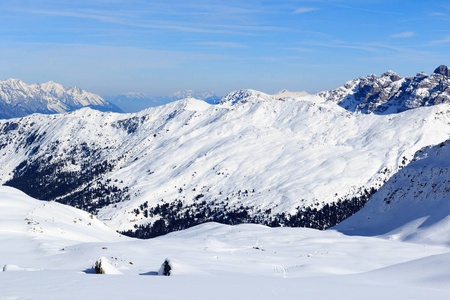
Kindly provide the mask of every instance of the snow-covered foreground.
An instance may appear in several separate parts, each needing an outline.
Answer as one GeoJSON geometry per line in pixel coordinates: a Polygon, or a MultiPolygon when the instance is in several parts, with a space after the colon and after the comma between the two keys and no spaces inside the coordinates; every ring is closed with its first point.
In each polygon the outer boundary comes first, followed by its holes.
{"type": "Polygon", "coordinates": [[[0,263],[6,271],[0,273],[0,299],[129,299],[135,297],[146,299],[284,299],[295,297],[299,299],[390,299],[448,299],[450,292],[450,248],[447,244],[435,245],[420,243],[410,243],[378,237],[347,236],[335,230],[321,231],[302,228],[270,228],[258,225],[245,225],[231,226],[209,223],[149,240],[138,240],[119,235],[87,213],[63,205],[35,200],[12,188],[0,187],[0,263]],[[106,257],[112,265],[112,270],[122,275],[92,275],[92,266],[99,257],[106,257]],[[155,275],[166,258],[170,259],[173,274],[169,277],[155,275]]]}

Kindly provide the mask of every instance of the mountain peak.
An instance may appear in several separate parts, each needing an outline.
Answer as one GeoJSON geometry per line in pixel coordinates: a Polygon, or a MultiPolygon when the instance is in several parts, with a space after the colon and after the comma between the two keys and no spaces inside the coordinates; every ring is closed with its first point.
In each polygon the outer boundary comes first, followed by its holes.
{"type": "Polygon", "coordinates": [[[402,77],[400,76],[395,72],[391,70],[390,70],[386,72],[381,75],[381,78],[385,77],[389,77],[392,81],[397,81],[401,79],[402,77]]]}
{"type": "Polygon", "coordinates": [[[51,81],[49,81],[45,83],[40,84],[40,88],[43,90],[48,91],[57,89],[58,90],[65,90],[65,88],[60,84],[50,80],[51,81]]]}
{"type": "Polygon", "coordinates": [[[6,85],[11,86],[17,88],[21,86],[25,86],[26,85],[22,80],[13,78],[9,78],[2,81],[0,81],[0,85],[6,85]]]}
{"type": "Polygon", "coordinates": [[[37,112],[47,114],[62,113],[72,111],[83,107],[88,106],[105,111],[121,111],[119,109],[99,96],[85,91],[77,87],[67,88],[58,83],[51,81],[40,84],[27,84],[18,79],[8,79],[4,81],[0,81],[0,89],[2,92],[0,95],[0,105],[2,108],[0,112],[0,118],[7,118],[22,117],[37,112]]]}
{"type": "Polygon", "coordinates": [[[438,74],[439,74],[449,77],[450,75],[450,71],[446,65],[441,65],[435,69],[433,73],[438,74]]]}
{"type": "Polygon", "coordinates": [[[205,100],[209,98],[216,97],[216,96],[214,91],[203,91],[185,90],[181,90],[183,91],[178,91],[170,93],[167,98],[180,99],[186,98],[190,97],[202,100],[205,100]]]}
{"type": "Polygon", "coordinates": [[[397,113],[424,106],[431,106],[443,103],[450,103],[450,83],[449,70],[446,66],[442,65],[435,70],[433,75],[429,76],[423,72],[419,72],[413,77],[401,77],[391,70],[384,73],[379,77],[372,75],[366,77],[362,77],[348,82],[343,86],[335,90],[317,94],[328,101],[336,102],[342,107],[350,111],[355,111],[364,113],[387,114],[397,113]],[[436,74],[443,75],[443,78],[435,75],[436,74]]]}
{"type": "Polygon", "coordinates": [[[254,102],[263,101],[270,101],[275,99],[273,97],[269,95],[255,90],[249,89],[241,89],[243,90],[238,90],[230,93],[224,97],[220,100],[219,104],[227,104],[234,105],[238,103],[254,102]]]}
{"type": "Polygon", "coordinates": [[[18,82],[23,83],[23,81],[19,79],[13,78],[7,78],[9,79],[5,79],[4,82],[11,82],[9,83],[18,82]]]}
{"type": "Polygon", "coordinates": [[[304,91],[300,92],[292,92],[285,89],[282,90],[275,94],[272,95],[270,95],[276,99],[281,99],[289,97],[301,97],[310,95],[308,93],[304,91]]]}

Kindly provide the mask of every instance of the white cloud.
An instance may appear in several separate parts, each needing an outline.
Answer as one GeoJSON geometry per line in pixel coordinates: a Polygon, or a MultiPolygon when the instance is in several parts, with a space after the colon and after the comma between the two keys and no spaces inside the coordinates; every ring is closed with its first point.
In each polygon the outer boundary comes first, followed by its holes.
{"type": "Polygon", "coordinates": [[[444,39],[431,41],[432,46],[433,45],[435,44],[450,43],[450,36],[446,36],[444,39]]]}
{"type": "Polygon", "coordinates": [[[409,32],[404,32],[391,35],[390,37],[393,38],[407,38],[411,37],[415,35],[415,32],[411,31],[407,31],[409,32]]]}
{"type": "Polygon", "coordinates": [[[207,46],[226,48],[247,48],[249,47],[245,45],[240,43],[230,42],[199,42],[194,44],[198,45],[207,46]]]}
{"type": "Polygon", "coordinates": [[[446,16],[446,14],[441,12],[434,12],[429,15],[433,16],[446,16]]]}
{"type": "Polygon", "coordinates": [[[310,12],[318,9],[319,8],[311,7],[301,7],[297,9],[293,12],[296,14],[310,12]]]}

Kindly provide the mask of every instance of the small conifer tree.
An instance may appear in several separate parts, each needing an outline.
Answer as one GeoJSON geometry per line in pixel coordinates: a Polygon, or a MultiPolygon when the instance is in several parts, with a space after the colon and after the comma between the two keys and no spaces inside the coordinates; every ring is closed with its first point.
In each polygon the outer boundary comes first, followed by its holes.
{"type": "Polygon", "coordinates": [[[105,274],[105,271],[103,269],[101,265],[101,261],[96,261],[94,267],[96,275],[97,274],[105,274]]]}
{"type": "Polygon", "coordinates": [[[162,265],[158,273],[159,275],[170,276],[172,267],[170,266],[170,262],[167,258],[162,265]]]}

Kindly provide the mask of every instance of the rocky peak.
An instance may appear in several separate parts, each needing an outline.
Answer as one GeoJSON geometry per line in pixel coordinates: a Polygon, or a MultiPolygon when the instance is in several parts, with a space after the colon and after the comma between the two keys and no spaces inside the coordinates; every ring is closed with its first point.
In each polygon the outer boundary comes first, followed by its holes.
{"type": "Polygon", "coordinates": [[[398,75],[398,74],[391,70],[390,70],[386,72],[381,75],[381,78],[385,77],[389,77],[393,82],[396,81],[400,80],[402,77],[398,75]]]}
{"type": "Polygon", "coordinates": [[[270,101],[275,99],[269,95],[255,90],[247,89],[241,89],[243,90],[238,90],[230,93],[224,97],[220,100],[219,104],[227,104],[234,105],[238,103],[256,102],[263,101],[270,101]]]}
{"type": "Polygon", "coordinates": [[[450,71],[446,65],[441,65],[435,69],[433,73],[438,74],[449,77],[450,75],[450,71]]]}
{"type": "Polygon", "coordinates": [[[430,77],[425,72],[419,72],[413,77],[401,77],[391,70],[384,73],[379,77],[371,75],[347,82],[343,87],[330,91],[317,94],[329,101],[335,102],[346,109],[363,113],[387,114],[398,113],[406,110],[424,106],[430,106],[445,103],[450,103],[450,70],[445,66],[441,64],[430,77]]]}

